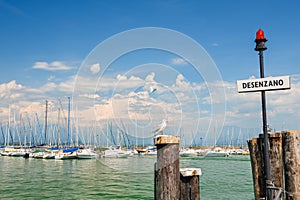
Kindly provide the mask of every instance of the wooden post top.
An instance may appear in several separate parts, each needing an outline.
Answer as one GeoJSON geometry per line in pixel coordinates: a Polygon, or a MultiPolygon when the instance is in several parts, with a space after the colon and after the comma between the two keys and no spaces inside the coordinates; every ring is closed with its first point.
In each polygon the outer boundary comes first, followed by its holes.
{"type": "Polygon", "coordinates": [[[154,143],[155,145],[164,144],[179,144],[180,142],[180,137],[176,136],[168,135],[158,135],[154,137],[154,143]]]}
{"type": "MultiPolygon", "coordinates": [[[[268,133],[268,137],[271,138],[282,137],[281,133],[279,132],[275,132],[273,133],[268,133]]],[[[259,138],[264,138],[264,134],[259,134],[259,138]]]]}
{"type": "MultiPolygon", "coordinates": [[[[295,134],[299,134],[299,131],[297,130],[286,130],[284,131],[272,133],[269,133],[268,136],[270,138],[282,137],[282,133],[288,133],[295,134]]],[[[263,134],[259,134],[259,138],[264,138],[264,135],[263,134]]]]}
{"type": "Polygon", "coordinates": [[[287,130],[282,132],[289,132],[293,134],[299,134],[299,131],[297,130],[287,130]]]}
{"type": "Polygon", "coordinates": [[[201,176],[202,174],[202,172],[200,168],[183,168],[179,170],[181,171],[180,172],[183,177],[194,176],[201,176]]]}

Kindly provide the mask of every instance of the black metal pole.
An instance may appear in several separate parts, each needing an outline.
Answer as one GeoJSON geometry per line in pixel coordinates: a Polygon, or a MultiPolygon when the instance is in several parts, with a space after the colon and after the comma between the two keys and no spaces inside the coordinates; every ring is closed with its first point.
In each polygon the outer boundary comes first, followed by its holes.
{"type": "MultiPolygon", "coordinates": [[[[270,183],[270,168],[269,149],[268,130],[267,122],[266,103],[266,98],[265,91],[261,91],[262,110],[263,125],[264,143],[264,167],[266,182],[266,195],[267,199],[271,199],[270,198],[268,194],[269,193],[267,187],[270,183]]],[[[259,51],[260,69],[260,74],[261,78],[264,78],[264,68],[263,55],[263,51],[259,51]]]]}
{"type": "MultiPolygon", "coordinates": [[[[271,194],[268,190],[268,185],[269,187],[271,183],[270,170],[269,147],[268,132],[267,118],[266,107],[266,98],[265,91],[261,91],[262,111],[263,125],[264,145],[264,163],[265,183],[265,196],[267,200],[271,200],[271,194]]],[[[264,78],[264,66],[263,51],[267,49],[268,48],[264,45],[267,40],[264,36],[264,32],[260,29],[259,29],[256,34],[256,38],[255,43],[256,41],[256,46],[255,51],[259,51],[260,74],[260,78],[264,78]]]]}

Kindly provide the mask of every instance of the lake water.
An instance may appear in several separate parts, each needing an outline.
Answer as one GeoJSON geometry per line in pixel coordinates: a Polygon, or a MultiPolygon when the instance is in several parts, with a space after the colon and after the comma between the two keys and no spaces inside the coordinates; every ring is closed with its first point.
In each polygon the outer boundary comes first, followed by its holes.
{"type": "MultiPolygon", "coordinates": [[[[87,199],[98,199],[102,200],[123,199],[154,199],[154,178],[153,167],[157,157],[145,156],[140,156],[121,159],[116,159],[112,158],[108,159],[84,160],[50,160],[28,159],[12,157],[0,157],[0,199],[87,199]]],[[[227,200],[242,199],[246,200],[254,199],[251,170],[251,166],[249,156],[233,156],[226,158],[212,158],[208,159],[198,158],[180,158],[180,167],[192,167],[201,168],[202,172],[200,179],[200,198],[203,200],[227,200]]]]}

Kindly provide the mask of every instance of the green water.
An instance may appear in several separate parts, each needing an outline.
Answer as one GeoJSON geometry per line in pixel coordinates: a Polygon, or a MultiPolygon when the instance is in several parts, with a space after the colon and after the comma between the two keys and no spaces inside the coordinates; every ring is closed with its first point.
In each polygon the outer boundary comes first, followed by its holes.
{"type": "MultiPolygon", "coordinates": [[[[27,159],[11,157],[0,157],[0,199],[102,199],[153,199],[153,167],[156,157],[134,157],[122,159],[75,160],[47,160],[27,159]]],[[[181,167],[192,167],[201,168],[202,172],[200,179],[200,195],[202,200],[249,199],[254,199],[250,164],[249,157],[233,156],[228,158],[200,159],[181,158],[180,163],[181,167]]]]}

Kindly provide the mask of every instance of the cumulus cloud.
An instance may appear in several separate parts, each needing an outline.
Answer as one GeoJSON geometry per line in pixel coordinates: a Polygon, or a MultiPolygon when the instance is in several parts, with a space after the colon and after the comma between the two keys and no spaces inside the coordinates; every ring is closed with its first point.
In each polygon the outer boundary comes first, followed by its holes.
{"type": "Polygon", "coordinates": [[[132,81],[142,81],[142,79],[138,77],[134,76],[130,76],[129,80],[132,81]]]}
{"type": "Polygon", "coordinates": [[[22,84],[17,84],[16,80],[13,80],[7,83],[0,84],[0,98],[10,99],[14,99],[20,97],[21,95],[19,94],[22,89],[24,89],[24,86],[20,85],[22,84]]]}
{"type": "Polygon", "coordinates": [[[21,103],[22,107],[20,107],[20,112],[23,113],[30,113],[44,110],[44,106],[46,106],[41,102],[23,102],[21,103]]]}
{"type": "Polygon", "coordinates": [[[154,81],[155,75],[154,71],[153,73],[152,71],[148,76],[147,74],[145,81],[150,82],[154,81]]]}
{"type": "Polygon", "coordinates": [[[118,74],[116,78],[117,78],[118,81],[123,81],[127,80],[127,76],[125,75],[118,74]]]}
{"type": "MultiPolygon", "coordinates": [[[[152,130],[152,124],[160,122],[167,114],[170,121],[169,127],[179,125],[187,129],[195,129],[194,125],[200,119],[201,129],[206,129],[209,125],[212,115],[212,108],[218,110],[218,103],[223,100],[217,92],[225,89],[226,93],[226,124],[247,127],[252,127],[260,124],[261,114],[260,93],[253,93],[241,94],[237,92],[236,83],[223,81],[215,82],[195,82],[191,83],[188,78],[180,74],[170,77],[166,82],[162,83],[155,80],[155,73],[153,72],[139,76],[135,74],[122,74],[106,76],[102,77],[98,83],[96,76],[92,76],[92,72],[89,67],[88,76],[79,75],[69,77],[61,82],[48,82],[43,85],[26,87],[14,81],[6,83],[0,84],[0,117],[7,119],[8,109],[9,102],[14,102],[14,107],[11,103],[11,112],[18,111],[31,113],[36,111],[39,115],[43,115],[45,108],[44,102],[47,97],[51,97],[52,99],[65,98],[66,93],[73,94],[76,100],[73,107],[77,109],[81,120],[85,121],[85,125],[94,120],[109,120],[113,118],[136,121],[136,118],[149,124],[148,130],[152,130]],[[154,87],[158,90],[153,93],[148,92],[150,87],[154,87]],[[208,84],[214,89],[208,91],[208,84]]],[[[270,122],[274,124],[276,119],[284,119],[289,122],[300,118],[299,114],[294,111],[300,109],[299,99],[300,89],[299,75],[293,78],[292,90],[273,92],[267,92],[268,107],[270,122]]],[[[53,109],[53,116],[56,116],[57,111],[53,109]]],[[[159,79],[161,74],[157,73],[159,79]]]]}
{"type": "Polygon", "coordinates": [[[94,64],[93,63],[90,67],[90,72],[91,70],[92,74],[96,74],[100,71],[101,67],[100,69],[100,64],[98,63],[94,64]]]}
{"type": "Polygon", "coordinates": [[[58,61],[55,61],[50,63],[46,62],[36,62],[32,68],[35,69],[40,69],[50,71],[67,71],[72,69],[74,68],[66,65],[62,62],[58,61]]]}
{"type": "Polygon", "coordinates": [[[125,75],[118,74],[116,77],[117,78],[112,79],[102,78],[100,83],[98,84],[101,85],[107,85],[107,87],[114,90],[114,92],[125,92],[125,93],[129,90],[135,90],[136,87],[139,87],[144,84],[144,80],[141,79],[141,78],[134,76],[130,76],[129,78],[125,75]]]}
{"type": "Polygon", "coordinates": [[[17,84],[16,80],[13,80],[7,83],[0,84],[0,93],[4,93],[5,91],[14,90],[19,90],[23,88],[24,87],[20,84],[17,84]]]}
{"type": "Polygon", "coordinates": [[[179,74],[176,78],[176,79],[175,83],[177,87],[185,88],[189,88],[190,86],[189,82],[186,82],[184,76],[181,74],[179,74]]]}

